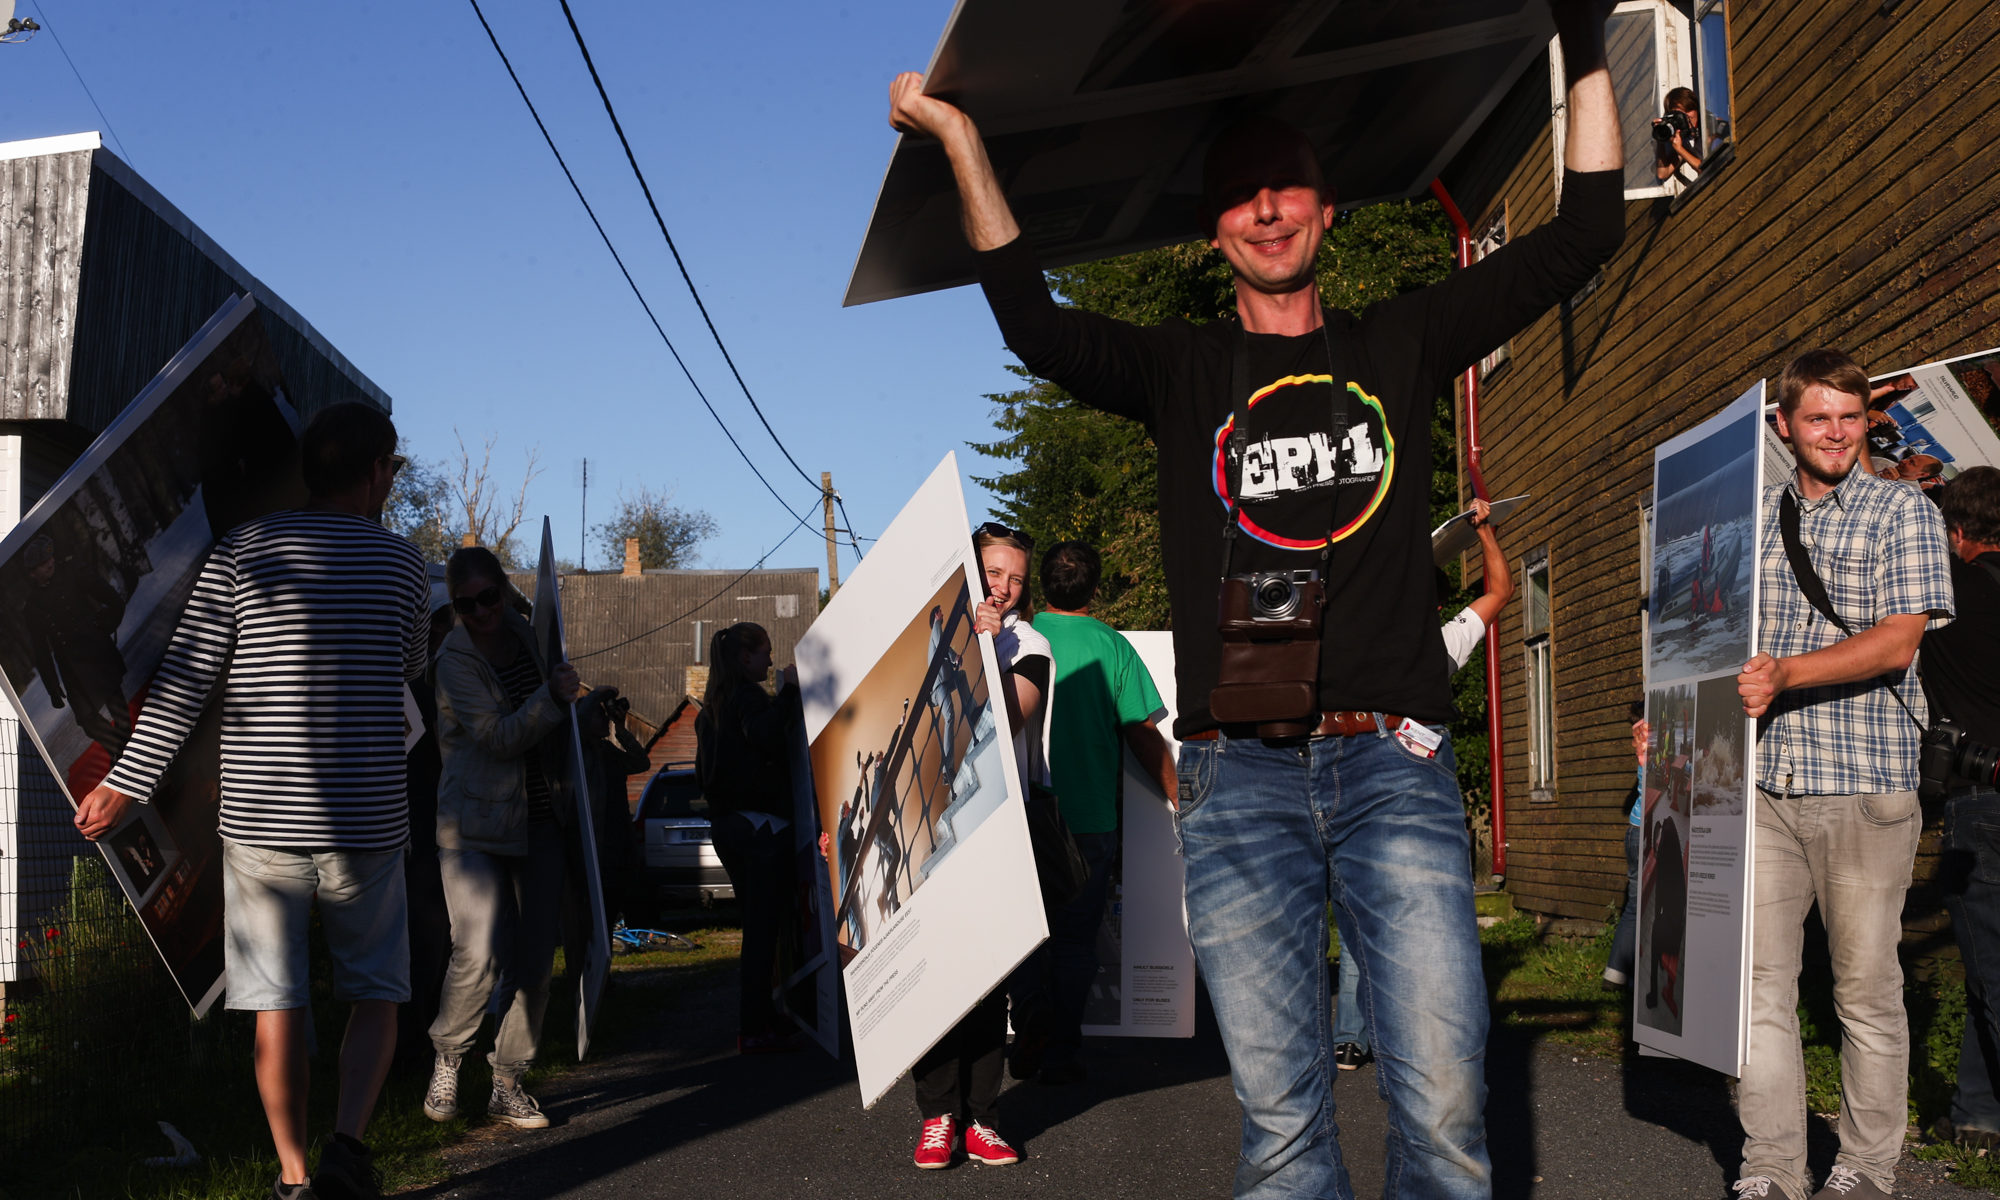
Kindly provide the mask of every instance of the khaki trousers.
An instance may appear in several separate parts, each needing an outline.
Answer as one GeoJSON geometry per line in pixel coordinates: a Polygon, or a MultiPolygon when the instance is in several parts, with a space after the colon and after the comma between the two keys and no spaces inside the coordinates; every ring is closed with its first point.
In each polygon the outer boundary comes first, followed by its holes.
{"type": "Polygon", "coordinates": [[[1841,1056],[1842,1087],[1837,1164],[1850,1166],[1889,1192],[1907,1121],[1908,1026],[1903,999],[1903,973],[1897,956],[1904,898],[1910,883],[1921,822],[1915,791],[1853,795],[1781,795],[1760,789],[1754,867],[1755,920],[1749,1058],[1738,1091],[1738,1114],[1745,1133],[1741,1177],[1768,1176],[1792,1200],[1804,1200],[1812,1190],[1807,1174],[1806,1085],[1797,1011],[1805,917],[1817,901],[1827,933],[1835,983],[1834,998],[1842,1029],[1841,1056]]]}

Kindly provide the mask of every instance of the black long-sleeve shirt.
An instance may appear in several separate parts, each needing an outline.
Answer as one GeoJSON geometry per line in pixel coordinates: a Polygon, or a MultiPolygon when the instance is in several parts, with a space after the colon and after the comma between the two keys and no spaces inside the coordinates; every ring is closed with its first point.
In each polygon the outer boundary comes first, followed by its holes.
{"type": "Polygon", "coordinates": [[[1022,239],[978,256],[981,284],[1009,347],[1031,371],[1062,386],[1084,404],[1144,422],[1156,442],[1164,561],[1173,612],[1180,737],[1216,727],[1208,706],[1222,656],[1216,618],[1229,492],[1243,493],[1231,571],[1315,569],[1332,530],[1318,692],[1323,709],[1384,711],[1435,723],[1450,719],[1449,668],[1437,629],[1435,585],[1428,538],[1432,402],[1452,377],[1580,288],[1615,251],[1623,236],[1622,172],[1567,173],[1558,217],[1439,284],[1380,302],[1359,315],[1326,309],[1326,337],[1248,334],[1249,440],[1240,463],[1227,453],[1234,406],[1230,385],[1238,325],[1223,321],[1198,326],[1179,319],[1144,327],[1056,305],[1032,250],[1022,239]],[[1329,430],[1334,378],[1348,392],[1347,430],[1329,430]],[[1337,477],[1337,515],[1327,504],[1337,477]]]}

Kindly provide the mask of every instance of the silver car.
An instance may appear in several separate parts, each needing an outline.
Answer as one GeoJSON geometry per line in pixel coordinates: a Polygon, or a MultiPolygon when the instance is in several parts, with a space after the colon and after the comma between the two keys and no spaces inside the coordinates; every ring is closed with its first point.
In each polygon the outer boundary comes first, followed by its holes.
{"type": "Polygon", "coordinates": [[[647,880],[667,899],[711,905],[718,900],[734,900],[733,886],[712,844],[707,802],[702,795],[692,763],[670,763],[657,772],[644,791],[634,820],[635,834],[641,841],[641,858],[647,880]]]}

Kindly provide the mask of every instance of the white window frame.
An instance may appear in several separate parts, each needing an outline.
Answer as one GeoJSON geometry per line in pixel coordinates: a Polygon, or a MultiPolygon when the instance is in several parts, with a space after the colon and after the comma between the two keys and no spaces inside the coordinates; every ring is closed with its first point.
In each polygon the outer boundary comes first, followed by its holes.
{"type": "Polygon", "coordinates": [[[1527,554],[1522,561],[1523,622],[1525,683],[1525,703],[1528,731],[1528,786],[1531,799],[1541,801],[1553,800],[1556,777],[1553,666],[1553,596],[1549,581],[1549,557],[1545,547],[1527,554]],[[1540,575],[1544,601],[1536,621],[1535,576],[1540,575]]]}
{"type": "MultiPolygon", "coordinates": [[[[1622,0],[1613,8],[1610,17],[1649,12],[1653,15],[1656,76],[1651,111],[1635,118],[1634,114],[1621,113],[1621,122],[1628,124],[1636,119],[1649,122],[1663,110],[1665,95],[1675,87],[1693,87],[1693,32],[1686,17],[1667,0],[1622,0]]],[[[1566,137],[1567,93],[1562,54],[1557,38],[1550,41],[1550,67],[1553,161],[1558,199],[1560,195],[1566,137]]],[[[1649,187],[1626,188],[1623,197],[1628,200],[1670,197],[1686,187],[1671,178],[1649,187]]]]}
{"type": "MultiPolygon", "coordinates": [[[[1472,259],[1476,263],[1505,245],[1510,238],[1508,201],[1503,197],[1494,210],[1473,232],[1470,239],[1472,259]]],[[[1506,366],[1511,360],[1510,342],[1504,342],[1479,360],[1477,378],[1482,382],[1506,366]]]]}

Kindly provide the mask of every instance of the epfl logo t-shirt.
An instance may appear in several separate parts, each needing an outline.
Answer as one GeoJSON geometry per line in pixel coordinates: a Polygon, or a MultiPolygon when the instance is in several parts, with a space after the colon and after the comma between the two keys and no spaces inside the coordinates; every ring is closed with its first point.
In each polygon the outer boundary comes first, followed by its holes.
{"type": "Polygon", "coordinates": [[[1233,412],[1215,430],[1211,479],[1216,498],[1226,511],[1233,495],[1241,498],[1237,524],[1243,533],[1277,549],[1319,552],[1331,538],[1336,543],[1354,534],[1376,514],[1387,496],[1394,474],[1396,449],[1381,402],[1353,382],[1347,383],[1346,428],[1331,431],[1330,374],[1287,375],[1255,391],[1250,398],[1246,443],[1239,463],[1230,452],[1235,420],[1233,412]],[[1333,488],[1338,479],[1341,522],[1334,527],[1333,488]]]}

